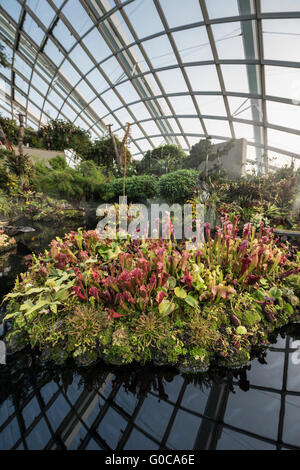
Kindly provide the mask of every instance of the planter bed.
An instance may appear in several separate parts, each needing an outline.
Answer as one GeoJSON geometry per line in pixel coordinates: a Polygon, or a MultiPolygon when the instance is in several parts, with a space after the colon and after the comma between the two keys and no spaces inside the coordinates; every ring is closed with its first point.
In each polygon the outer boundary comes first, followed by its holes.
{"type": "Polygon", "coordinates": [[[101,240],[95,231],[83,232],[69,232],[63,240],[58,238],[51,243],[48,250],[36,257],[28,258],[29,268],[16,283],[14,290],[6,296],[7,306],[5,321],[10,323],[6,337],[8,352],[12,353],[28,346],[39,350],[43,360],[51,360],[61,364],[71,357],[79,365],[88,365],[100,359],[112,365],[126,365],[134,362],[176,366],[183,372],[197,372],[207,370],[211,362],[227,367],[240,367],[248,362],[254,347],[266,345],[271,332],[297,318],[300,292],[300,255],[288,244],[277,244],[271,229],[262,225],[256,230],[249,224],[245,225],[242,234],[238,234],[238,217],[231,223],[226,215],[212,239],[209,224],[205,224],[206,241],[198,250],[188,251],[184,242],[168,240],[101,240]]]}

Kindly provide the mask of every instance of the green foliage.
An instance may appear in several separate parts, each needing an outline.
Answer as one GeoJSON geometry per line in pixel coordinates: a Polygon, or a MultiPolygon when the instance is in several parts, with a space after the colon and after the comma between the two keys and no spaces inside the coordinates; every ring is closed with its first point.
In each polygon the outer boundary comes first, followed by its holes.
{"type": "MultiPolygon", "coordinates": [[[[107,136],[95,141],[89,146],[88,151],[85,155],[85,158],[89,160],[93,160],[98,166],[102,166],[105,171],[106,175],[112,174],[116,176],[121,176],[120,171],[117,165],[114,147],[112,139],[108,136],[107,136]]],[[[130,176],[133,170],[130,163],[132,160],[132,156],[129,150],[127,150],[127,158],[128,170],[127,174],[130,176]]],[[[121,146],[122,144],[118,137],[115,137],[117,147],[120,152],[121,146]]]]}
{"type": "Polygon", "coordinates": [[[158,190],[160,198],[168,202],[173,203],[180,203],[192,198],[195,190],[198,173],[196,170],[191,170],[183,169],[168,174],[161,177],[158,184],[158,190]]]}
{"type": "Polygon", "coordinates": [[[151,174],[159,176],[171,172],[181,169],[183,165],[186,158],[186,154],[181,148],[174,145],[169,144],[167,145],[159,147],[147,152],[144,157],[141,161],[136,163],[136,167],[139,174],[151,174]]]}
{"type": "Polygon", "coordinates": [[[5,51],[5,47],[1,42],[0,44],[0,66],[2,66],[4,68],[8,68],[10,65],[8,61],[8,59],[7,55],[5,51]]]}
{"type": "Polygon", "coordinates": [[[63,156],[57,155],[56,157],[52,158],[49,162],[50,165],[53,170],[65,170],[68,166],[66,160],[63,156]]]}
{"type": "Polygon", "coordinates": [[[32,178],[33,187],[39,192],[43,192],[52,196],[64,199],[79,201],[83,199],[92,199],[98,191],[99,186],[106,181],[101,168],[97,167],[93,161],[85,161],[81,163],[74,169],[68,166],[63,156],[58,156],[50,160],[51,169],[40,163],[35,165],[35,174],[32,178]]]}
{"type": "Polygon", "coordinates": [[[59,119],[53,120],[40,128],[38,132],[38,137],[42,139],[44,149],[57,150],[73,149],[77,153],[83,157],[87,155],[91,145],[90,136],[88,132],[76,126],[70,122],[59,119]]]}
{"type": "MultiPolygon", "coordinates": [[[[136,176],[130,177],[126,179],[126,194],[128,201],[133,202],[137,202],[156,197],[157,193],[157,181],[155,177],[148,175],[142,175],[140,176],[136,176]]],[[[123,192],[123,178],[118,178],[107,184],[105,190],[108,200],[118,200],[119,196],[122,196],[123,192]]]]}
{"type": "Polygon", "coordinates": [[[0,115],[0,124],[6,136],[12,145],[18,145],[19,127],[17,123],[16,120],[12,119],[6,118],[0,115]]]}

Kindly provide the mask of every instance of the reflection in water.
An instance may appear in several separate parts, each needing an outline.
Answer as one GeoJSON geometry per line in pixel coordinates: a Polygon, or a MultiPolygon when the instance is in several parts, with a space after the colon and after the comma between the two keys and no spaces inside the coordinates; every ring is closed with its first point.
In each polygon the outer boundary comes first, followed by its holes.
{"type": "Polygon", "coordinates": [[[104,364],[98,364],[93,367],[76,369],[40,363],[39,359],[29,351],[20,353],[9,359],[7,367],[1,366],[0,373],[0,449],[104,449],[108,450],[165,449],[263,449],[300,448],[300,381],[299,366],[293,365],[291,358],[294,349],[290,347],[292,338],[299,337],[300,327],[295,326],[286,333],[282,332],[277,341],[267,352],[261,352],[249,366],[237,371],[216,370],[205,374],[189,375],[179,374],[173,369],[133,367],[129,368],[112,368],[104,364]]]}
{"type": "MultiPolygon", "coordinates": [[[[212,370],[205,374],[190,375],[178,374],[175,369],[142,367],[122,368],[112,368],[104,364],[98,364],[90,368],[59,367],[52,364],[42,364],[36,355],[29,351],[20,353],[8,358],[7,366],[0,366],[0,449],[105,449],[109,450],[164,449],[176,450],[185,449],[300,449],[300,366],[292,363],[292,340],[300,338],[300,325],[292,325],[271,338],[272,344],[268,351],[257,351],[256,357],[248,367],[236,371],[212,370]]],[[[24,254],[17,252],[2,258],[0,270],[3,274],[2,264],[7,270],[0,280],[0,296],[9,291],[16,275],[25,268],[24,254]]],[[[39,252],[54,236],[53,229],[47,232],[33,234],[29,248],[39,252]]],[[[24,245],[29,246],[29,241],[22,239],[24,245]]]]}

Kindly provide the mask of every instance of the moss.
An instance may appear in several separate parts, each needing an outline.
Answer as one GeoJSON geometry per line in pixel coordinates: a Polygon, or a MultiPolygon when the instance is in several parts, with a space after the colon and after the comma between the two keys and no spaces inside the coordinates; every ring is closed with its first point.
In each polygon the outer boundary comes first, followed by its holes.
{"type": "Polygon", "coordinates": [[[244,311],[240,311],[234,310],[235,314],[241,321],[242,325],[247,326],[245,327],[250,327],[261,322],[262,318],[261,314],[255,309],[251,309],[253,310],[244,311]]]}
{"type": "Polygon", "coordinates": [[[26,347],[28,343],[28,339],[26,334],[24,331],[20,330],[14,330],[7,334],[6,339],[6,344],[7,352],[10,353],[14,353],[20,351],[26,347]]]}

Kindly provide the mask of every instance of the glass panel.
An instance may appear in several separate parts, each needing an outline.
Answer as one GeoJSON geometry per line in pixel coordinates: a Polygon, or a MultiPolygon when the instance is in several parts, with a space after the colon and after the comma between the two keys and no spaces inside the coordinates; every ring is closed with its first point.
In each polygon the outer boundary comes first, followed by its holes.
{"type": "Polygon", "coordinates": [[[300,60],[299,54],[300,42],[299,30],[300,26],[300,19],[279,19],[277,20],[263,20],[264,55],[266,60],[275,60],[294,61],[299,62],[300,60]]]}
{"type": "Polygon", "coordinates": [[[200,5],[198,0],[190,0],[185,2],[181,0],[172,0],[172,3],[168,0],[160,0],[161,5],[164,11],[168,24],[170,28],[176,27],[187,24],[203,21],[202,11],[201,13],[200,5]]]}
{"type": "Polygon", "coordinates": [[[174,38],[183,63],[198,61],[212,60],[213,58],[206,29],[205,26],[182,31],[173,33],[174,38]]]}
{"type": "Polygon", "coordinates": [[[140,99],[139,95],[134,88],[130,81],[127,81],[127,82],[116,87],[116,91],[120,94],[124,101],[128,103],[136,101],[140,99]]]}
{"type": "MultiPolygon", "coordinates": [[[[136,69],[132,71],[132,75],[134,76],[135,74],[142,73],[149,71],[149,67],[140,49],[136,46],[132,46],[127,50],[127,54],[132,57],[132,59],[137,65],[136,69]]],[[[143,45],[146,43],[142,43],[143,45]]]]}
{"type": "Polygon", "coordinates": [[[44,100],[40,94],[31,87],[29,93],[29,97],[34,104],[40,108],[42,108],[42,107],[44,100]]]}
{"type": "Polygon", "coordinates": [[[130,106],[130,109],[133,114],[137,120],[141,121],[141,120],[150,118],[151,116],[146,107],[143,103],[138,103],[140,104],[135,104],[130,106]]]}
{"type": "Polygon", "coordinates": [[[193,115],[197,114],[196,111],[195,107],[191,98],[188,94],[187,96],[171,97],[170,100],[171,104],[173,107],[175,111],[176,115],[182,115],[186,114],[189,115],[193,115]]]}
{"type": "Polygon", "coordinates": [[[162,24],[155,6],[152,0],[148,0],[147,2],[134,2],[128,6],[124,7],[124,9],[130,20],[130,21],[134,28],[137,35],[141,38],[143,38],[153,34],[165,30],[162,24]],[[146,18],[151,19],[151,21],[145,21],[146,18]]]}
{"type": "Polygon", "coordinates": [[[21,10],[21,6],[18,2],[17,0],[1,0],[1,6],[17,23],[19,20],[19,18],[21,10]]]}
{"type": "Polygon", "coordinates": [[[203,133],[203,129],[201,123],[199,119],[191,118],[180,118],[180,123],[186,135],[187,134],[201,134],[203,133]]]}
{"type": "Polygon", "coordinates": [[[73,0],[67,2],[62,11],[76,31],[79,36],[83,35],[89,29],[93,26],[92,20],[91,20],[86,11],[82,6],[79,0],[73,0]]]}
{"type": "Polygon", "coordinates": [[[233,16],[238,16],[239,14],[239,10],[237,0],[229,0],[225,1],[215,0],[209,0],[205,2],[207,7],[208,13],[210,18],[219,18],[233,16]]]}
{"type": "Polygon", "coordinates": [[[98,114],[99,118],[107,115],[108,114],[108,110],[104,104],[98,99],[97,99],[91,103],[91,106],[96,113],[98,114]]]}
{"type": "Polygon", "coordinates": [[[233,65],[228,64],[228,65],[221,65],[226,90],[230,91],[237,92],[249,93],[249,85],[247,71],[247,65],[233,65]]]}
{"type": "Polygon", "coordinates": [[[31,75],[31,70],[32,70],[26,62],[16,53],[13,66],[21,72],[25,77],[29,79],[31,75]]]}
{"type": "Polygon", "coordinates": [[[178,69],[171,69],[173,70],[169,70],[157,73],[158,76],[161,81],[166,93],[188,92],[188,90],[183,76],[181,71],[178,69]]]}
{"type": "Polygon", "coordinates": [[[83,97],[85,101],[89,102],[93,100],[96,96],[89,86],[83,81],[81,81],[76,87],[76,91],[78,91],[83,97]]]}
{"type": "Polygon", "coordinates": [[[48,114],[51,118],[51,119],[55,119],[56,118],[58,114],[58,110],[57,110],[47,101],[46,100],[44,107],[44,112],[48,114]]]}
{"type": "Polygon", "coordinates": [[[286,150],[300,154],[300,135],[297,135],[279,131],[271,129],[268,129],[268,144],[271,146],[277,147],[277,148],[286,150]]]}
{"type": "Polygon", "coordinates": [[[230,127],[229,126],[228,121],[224,120],[206,119],[204,121],[208,134],[211,135],[226,137],[231,137],[230,127]]]}
{"type": "Polygon", "coordinates": [[[231,23],[224,23],[212,25],[212,30],[214,34],[219,59],[245,59],[245,54],[241,26],[241,22],[235,22],[231,23]]]}
{"type": "Polygon", "coordinates": [[[40,111],[34,104],[29,101],[28,104],[28,113],[34,117],[35,119],[39,119],[40,115],[40,111]]]}
{"type": "Polygon", "coordinates": [[[276,66],[265,66],[266,84],[266,91],[267,95],[289,98],[295,101],[296,103],[300,101],[300,69],[287,67],[287,68],[276,66]]]}
{"type": "Polygon", "coordinates": [[[28,82],[27,82],[17,74],[15,76],[15,85],[19,88],[26,94],[28,93],[28,82]]]}
{"type": "Polygon", "coordinates": [[[236,136],[237,139],[244,138],[250,141],[254,141],[254,127],[251,125],[241,123],[237,123],[235,122],[233,123],[236,136]]]}
{"type": "Polygon", "coordinates": [[[54,11],[47,1],[35,0],[27,0],[27,4],[32,11],[39,19],[45,26],[47,28],[48,28],[54,17],[55,13],[54,11]]]}
{"type": "MultiPolygon", "coordinates": [[[[104,23],[100,24],[100,29],[104,28],[103,29],[106,31],[108,30],[106,29],[111,27],[111,22],[113,27],[118,29],[121,33],[124,41],[128,44],[134,42],[134,39],[123,18],[119,11],[117,11],[109,17],[109,19],[104,21],[104,23]]],[[[139,8],[139,7],[138,3],[137,5],[133,5],[137,8],[139,8]]]]}
{"type": "Polygon", "coordinates": [[[300,107],[295,105],[290,105],[276,102],[272,101],[267,101],[267,119],[269,123],[295,129],[299,129],[300,117],[300,107]]]}
{"type": "Polygon", "coordinates": [[[28,13],[27,13],[25,17],[25,20],[23,28],[24,30],[33,41],[39,46],[40,46],[41,42],[44,37],[44,33],[43,31],[28,13]]]}
{"type": "Polygon", "coordinates": [[[99,33],[95,27],[83,40],[83,42],[94,57],[97,62],[104,60],[107,56],[111,55],[111,51],[104,39],[99,33]]]}
{"type": "Polygon", "coordinates": [[[216,115],[225,116],[227,115],[223,97],[221,96],[197,95],[196,100],[198,104],[200,109],[200,113],[204,115],[216,115]]]}
{"type": "Polygon", "coordinates": [[[144,123],[143,122],[142,126],[146,133],[146,135],[154,135],[161,134],[161,132],[158,128],[155,122],[153,121],[149,121],[144,123]]]}
{"type": "Polygon", "coordinates": [[[168,38],[166,35],[157,38],[146,41],[142,43],[143,46],[154,68],[158,68],[167,66],[177,64],[177,60],[175,56],[172,48],[168,38]]]}
{"type": "Polygon", "coordinates": [[[47,93],[49,85],[35,72],[34,73],[32,79],[32,83],[39,91],[40,92],[45,95],[47,93]]]}
{"type": "Polygon", "coordinates": [[[263,13],[268,12],[276,12],[295,11],[299,11],[300,7],[299,6],[299,1],[297,0],[284,0],[284,2],[281,1],[283,0],[261,0],[261,9],[263,13]]]}
{"type": "Polygon", "coordinates": [[[98,93],[101,93],[107,89],[110,88],[108,84],[101,73],[96,69],[95,69],[87,75],[86,79],[88,80],[98,93]]]}
{"type": "Polygon", "coordinates": [[[52,89],[51,89],[48,96],[48,100],[56,105],[56,107],[61,108],[61,107],[63,103],[63,99],[52,89]]]}
{"type": "Polygon", "coordinates": [[[70,31],[61,20],[59,20],[53,31],[54,36],[57,38],[61,45],[62,43],[64,48],[67,52],[68,52],[74,44],[76,40],[74,36],[72,35],[70,31]]]}
{"type": "Polygon", "coordinates": [[[131,128],[131,132],[130,130],[133,139],[145,138],[144,137],[144,135],[140,128],[136,125],[133,125],[131,128]]]}
{"type": "Polygon", "coordinates": [[[126,109],[124,108],[117,111],[115,112],[115,116],[124,124],[128,122],[131,123],[133,119],[126,109]]]}
{"type": "Polygon", "coordinates": [[[89,71],[94,67],[94,63],[92,62],[86,53],[79,44],[72,51],[69,55],[69,56],[73,62],[80,70],[82,74],[86,74],[89,71]]]}
{"type": "Polygon", "coordinates": [[[23,34],[21,36],[19,47],[20,52],[22,52],[26,57],[29,61],[33,63],[35,61],[37,53],[37,49],[25,38],[23,34]]]}
{"type": "Polygon", "coordinates": [[[108,91],[102,94],[101,96],[102,98],[108,105],[112,110],[119,108],[122,106],[122,103],[116,95],[113,90],[108,90],[108,91]]]}
{"type": "Polygon", "coordinates": [[[67,120],[73,121],[75,120],[77,116],[75,112],[72,109],[67,103],[65,103],[62,109],[60,114],[64,114],[65,118],[69,119],[67,120]]]}
{"type": "Polygon", "coordinates": [[[81,78],[81,77],[67,59],[62,65],[60,69],[60,71],[70,83],[74,86],[81,78]]]}
{"type": "Polygon", "coordinates": [[[113,57],[110,58],[103,63],[101,64],[101,68],[108,77],[110,81],[114,84],[118,83],[124,76],[125,75],[123,70],[117,60],[113,57]]]}
{"type": "Polygon", "coordinates": [[[202,65],[204,66],[187,67],[186,69],[193,91],[221,91],[217,73],[215,65],[202,65]]]}
{"type": "Polygon", "coordinates": [[[64,56],[54,43],[50,38],[48,38],[44,51],[47,56],[57,65],[55,66],[59,66],[64,58],[64,56]]]}

